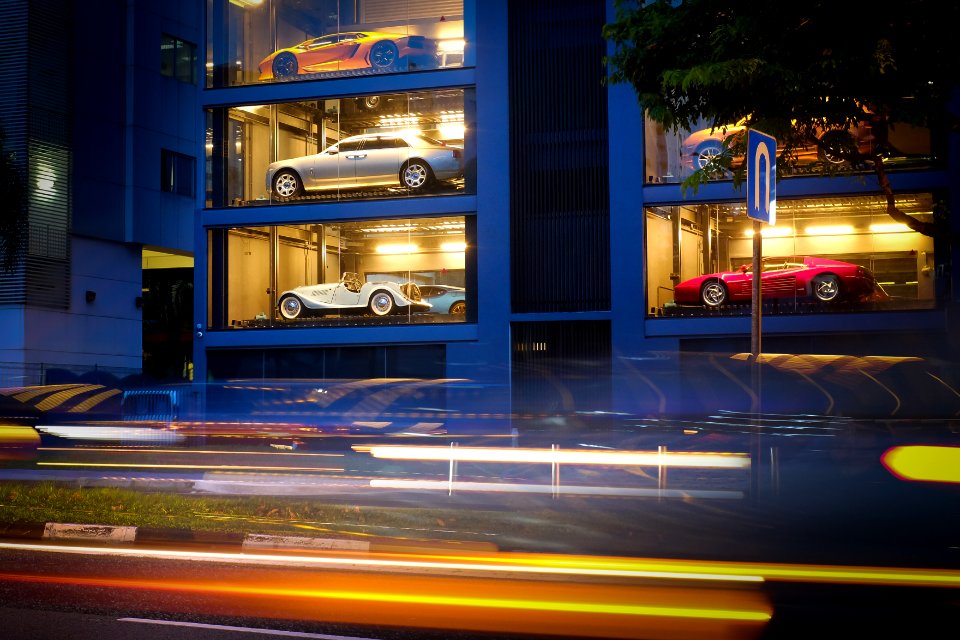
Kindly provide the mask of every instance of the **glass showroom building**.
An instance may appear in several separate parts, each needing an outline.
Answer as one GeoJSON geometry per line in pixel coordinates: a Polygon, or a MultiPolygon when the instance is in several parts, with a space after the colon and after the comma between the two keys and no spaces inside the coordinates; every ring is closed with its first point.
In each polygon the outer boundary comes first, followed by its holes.
{"type": "MultiPolygon", "coordinates": [[[[127,113],[107,140],[131,146],[105,191],[121,213],[105,214],[85,192],[72,228],[91,227],[81,241],[104,237],[91,220],[135,221],[102,242],[192,256],[192,311],[187,334],[194,379],[275,378],[462,378],[511,387],[513,410],[604,409],[630,403],[619,382],[657,354],[751,351],[750,303],[743,300],[742,268],[752,261],[753,223],[745,215],[745,195],[722,177],[690,194],[679,183],[734,129],[666,132],[644,118],[631,87],[604,83],[602,25],[613,18],[612,0],[409,0],[207,0],[204,7],[187,1],[165,3],[160,20],[128,19],[126,45],[138,62],[124,67],[125,88],[137,92],[146,73],[163,76],[162,91],[125,96],[127,113]],[[152,159],[144,197],[136,185],[143,157],[152,159]]],[[[872,172],[865,170],[825,179],[811,170],[833,160],[812,150],[777,187],[777,222],[763,230],[763,351],[774,353],[942,357],[958,345],[954,246],[892,223],[872,172]]],[[[955,202],[956,135],[897,127],[888,167],[900,210],[929,222],[955,202]]],[[[843,133],[866,150],[872,141],[869,122],[843,133]]],[[[955,237],[960,214],[949,218],[955,237]]]]}

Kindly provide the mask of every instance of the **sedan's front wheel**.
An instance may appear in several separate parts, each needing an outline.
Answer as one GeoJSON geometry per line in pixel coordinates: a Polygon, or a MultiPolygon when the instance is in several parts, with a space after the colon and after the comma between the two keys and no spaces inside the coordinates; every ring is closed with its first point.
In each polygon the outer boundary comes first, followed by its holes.
{"type": "Polygon", "coordinates": [[[394,299],[387,291],[379,290],[372,294],[368,306],[371,312],[377,316],[385,316],[390,314],[394,308],[394,299]]]}
{"type": "Polygon", "coordinates": [[[295,171],[288,169],[284,169],[276,173],[272,181],[273,192],[280,198],[287,198],[299,196],[303,193],[303,185],[300,177],[295,171]]]}

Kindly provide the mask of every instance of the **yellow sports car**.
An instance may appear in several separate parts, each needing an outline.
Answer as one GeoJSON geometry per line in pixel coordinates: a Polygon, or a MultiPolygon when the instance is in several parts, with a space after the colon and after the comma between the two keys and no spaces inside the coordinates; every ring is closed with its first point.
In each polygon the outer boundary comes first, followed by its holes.
{"type": "Polygon", "coordinates": [[[299,75],[353,70],[370,69],[383,71],[415,66],[423,68],[437,67],[439,63],[436,41],[419,35],[407,35],[395,33],[368,31],[329,34],[305,41],[295,46],[278,50],[259,62],[260,80],[285,80],[292,79],[299,75]]]}

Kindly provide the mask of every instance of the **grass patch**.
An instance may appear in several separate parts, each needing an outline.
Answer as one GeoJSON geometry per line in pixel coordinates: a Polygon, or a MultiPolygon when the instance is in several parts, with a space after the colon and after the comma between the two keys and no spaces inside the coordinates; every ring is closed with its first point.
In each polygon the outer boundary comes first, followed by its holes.
{"type": "Polygon", "coordinates": [[[81,487],[71,484],[48,482],[28,483],[0,482],[0,525],[33,524],[51,522],[129,526],[200,531],[297,535],[314,535],[320,537],[365,538],[371,537],[448,539],[497,542],[500,536],[535,540],[548,534],[554,536],[562,525],[556,512],[528,513],[521,518],[508,511],[493,512],[468,509],[405,508],[333,504],[290,497],[215,496],[150,492],[108,487],[81,487]]]}

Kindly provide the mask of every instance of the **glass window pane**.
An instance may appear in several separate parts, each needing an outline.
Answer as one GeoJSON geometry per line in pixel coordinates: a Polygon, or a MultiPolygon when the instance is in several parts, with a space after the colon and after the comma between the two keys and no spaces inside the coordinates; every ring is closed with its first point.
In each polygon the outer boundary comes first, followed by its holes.
{"type": "MultiPolygon", "coordinates": [[[[466,89],[441,90],[293,102],[273,105],[251,105],[211,111],[210,122],[219,122],[218,114],[225,113],[227,123],[223,128],[225,154],[214,156],[219,141],[213,139],[208,146],[210,167],[216,167],[213,158],[224,157],[224,203],[235,206],[296,203],[381,198],[416,197],[473,193],[475,180],[470,120],[473,116],[474,91],[466,89]]],[[[221,181],[211,172],[208,190],[221,181]]]]}
{"type": "Polygon", "coordinates": [[[308,224],[237,228],[210,232],[211,252],[221,256],[219,242],[226,257],[210,264],[224,264],[223,273],[210,272],[211,307],[225,299],[225,308],[211,312],[211,328],[306,327],[465,322],[468,316],[468,284],[465,255],[468,242],[464,215],[434,218],[390,219],[355,221],[331,221],[308,224]],[[222,327],[212,318],[223,318],[222,327]]]}
{"type": "Polygon", "coordinates": [[[426,4],[371,0],[361,3],[343,0],[231,0],[209,0],[208,13],[214,43],[210,50],[208,86],[226,86],[264,82],[319,79],[376,73],[392,73],[461,66],[464,53],[463,0],[437,0],[426,4]]]}
{"type": "MultiPolygon", "coordinates": [[[[743,121],[713,128],[706,121],[692,131],[669,132],[650,119],[645,117],[645,163],[646,183],[677,183],[688,177],[696,170],[703,168],[711,158],[723,152],[724,142],[745,132],[743,121]]],[[[936,162],[931,143],[930,131],[901,123],[889,128],[889,144],[884,150],[884,166],[887,170],[912,169],[931,166],[936,162]]],[[[812,143],[807,147],[797,150],[796,157],[788,160],[778,153],[779,168],[786,175],[807,175],[821,171],[823,166],[858,172],[873,171],[867,166],[854,168],[812,143]]],[[[846,131],[825,131],[820,134],[820,141],[841,141],[855,146],[861,154],[871,154],[878,149],[871,125],[865,122],[846,131]]],[[[721,171],[713,175],[712,179],[723,180],[730,179],[730,175],[721,171]]]]}
{"type": "MultiPolygon", "coordinates": [[[[935,270],[933,238],[914,232],[888,215],[884,198],[874,196],[778,200],[776,225],[763,227],[761,293],[765,314],[838,312],[928,308],[935,306],[935,270]]],[[[753,220],[747,218],[740,202],[646,208],[645,221],[647,307],[651,316],[750,315],[752,295],[753,220]]],[[[895,202],[900,210],[922,221],[932,221],[935,200],[932,194],[900,194],[895,202]]]]}

